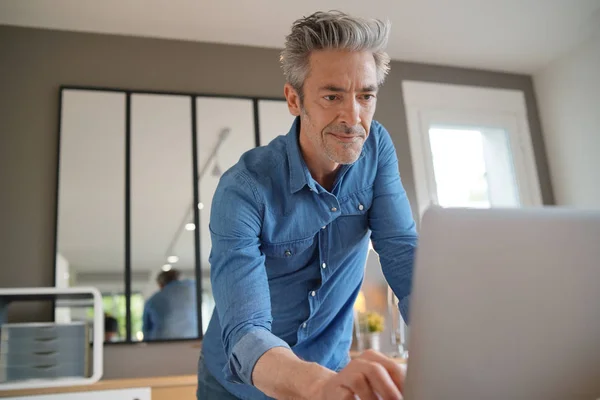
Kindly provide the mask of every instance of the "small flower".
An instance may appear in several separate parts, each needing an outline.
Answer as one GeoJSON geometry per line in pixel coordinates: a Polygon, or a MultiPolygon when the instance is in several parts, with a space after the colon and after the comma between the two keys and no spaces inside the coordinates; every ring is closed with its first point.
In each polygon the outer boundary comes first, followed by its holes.
{"type": "Polygon", "coordinates": [[[360,318],[361,326],[366,327],[366,331],[370,333],[374,333],[383,332],[385,325],[385,321],[384,317],[380,314],[376,312],[371,311],[361,315],[360,318]]]}

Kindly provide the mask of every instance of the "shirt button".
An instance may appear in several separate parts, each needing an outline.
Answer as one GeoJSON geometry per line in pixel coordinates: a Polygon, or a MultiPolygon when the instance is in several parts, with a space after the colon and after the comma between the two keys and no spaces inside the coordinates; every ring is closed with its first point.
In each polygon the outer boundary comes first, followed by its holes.
{"type": "Polygon", "coordinates": [[[332,207],[331,210],[332,212],[336,212],[337,210],[337,208],[336,207],[332,207]]]}
{"type": "Polygon", "coordinates": [[[327,266],[326,263],[322,263],[322,267],[324,270],[327,266]]]}
{"type": "Polygon", "coordinates": [[[361,212],[364,208],[365,207],[361,204],[359,204],[358,208],[361,212]]]}
{"type": "Polygon", "coordinates": [[[316,292],[314,291],[312,291],[311,294],[312,297],[315,297],[316,296],[316,292]]]}
{"type": "Polygon", "coordinates": [[[326,229],[326,226],[323,226],[322,229],[326,229]]]}
{"type": "Polygon", "coordinates": [[[303,323],[302,326],[302,328],[306,328],[307,324],[305,323],[303,323]]]}
{"type": "Polygon", "coordinates": [[[290,250],[286,250],[284,253],[285,256],[288,257],[292,255],[291,251],[290,250]]]}

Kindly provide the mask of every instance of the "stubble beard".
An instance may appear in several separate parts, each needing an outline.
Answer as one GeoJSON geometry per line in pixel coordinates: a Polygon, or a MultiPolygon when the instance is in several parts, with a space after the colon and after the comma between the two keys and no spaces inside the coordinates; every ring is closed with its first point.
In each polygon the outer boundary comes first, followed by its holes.
{"type": "MultiPolygon", "coordinates": [[[[323,129],[318,135],[312,134],[309,135],[311,142],[318,147],[322,149],[329,160],[342,165],[350,165],[356,162],[360,156],[366,136],[366,132],[362,126],[350,127],[343,125],[336,125],[330,124],[323,129]],[[355,139],[352,143],[346,143],[339,141],[330,133],[349,134],[357,135],[355,139]]],[[[307,111],[303,108],[301,111],[302,115],[302,121],[312,133],[316,130],[307,111]]]]}
{"type": "Polygon", "coordinates": [[[332,161],[342,165],[350,165],[357,161],[361,153],[362,145],[358,141],[362,139],[357,139],[357,141],[352,143],[345,143],[339,142],[331,135],[325,132],[325,129],[321,134],[323,147],[328,158],[332,161]]]}

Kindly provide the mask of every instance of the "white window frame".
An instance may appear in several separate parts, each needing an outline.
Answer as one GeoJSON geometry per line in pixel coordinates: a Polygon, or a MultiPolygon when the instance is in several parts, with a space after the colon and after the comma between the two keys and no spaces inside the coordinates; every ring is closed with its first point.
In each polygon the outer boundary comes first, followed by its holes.
{"type": "Polygon", "coordinates": [[[498,128],[508,132],[520,202],[523,207],[542,206],[541,192],[527,116],[524,92],[516,90],[488,88],[414,81],[403,81],[403,94],[405,106],[418,210],[420,217],[430,205],[437,204],[437,192],[429,136],[429,126],[438,125],[456,128],[498,128]]]}

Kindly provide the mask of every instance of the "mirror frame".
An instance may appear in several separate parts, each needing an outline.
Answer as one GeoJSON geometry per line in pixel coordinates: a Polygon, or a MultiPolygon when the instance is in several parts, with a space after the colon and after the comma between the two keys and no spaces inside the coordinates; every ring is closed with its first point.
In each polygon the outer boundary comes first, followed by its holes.
{"type": "MultiPolygon", "coordinates": [[[[255,147],[261,146],[260,136],[259,104],[260,100],[277,101],[286,101],[284,97],[251,96],[209,93],[147,90],[107,87],[92,86],[60,85],[59,90],[57,157],[56,173],[53,260],[53,280],[56,284],[58,244],[58,231],[60,191],[60,167],[63,101],[63,92],[67,90],[73,90],[121,93],[125,95],[125,171],[125,197],[124,201],[125,215],[124,228],[125,234],[124,247],[125,251],[124,270],[124,286],[126,322],[126,339],[116,342],[104,342],[108,345],[197,341],[203,339],[202,323],[204,318],[211,318],[202,314],[202,283],[200,233],[200,229],[195,229],[194,236],[194,246],[195,260],[194,267],[196,284],[197,306],[198,338],[161,339],[142,341],[132,340],[131,298],[132,292],[131,243],[131,96],[137,94],[162,95],[172,95],[189,97],[191,110],[191,134],[193,181],[193,196],[194,204],[198,204],[200,195],[199,189],[197,117],[196,98],[242,99],[252,101],[254,139],[255,147]]],[[[198,207],[194,207],[194,223],[196,227],[200,227],[200,214],[198,207]]],[[[52,320],[55,320],[56,303],[52,306],[52,320]]]]}

